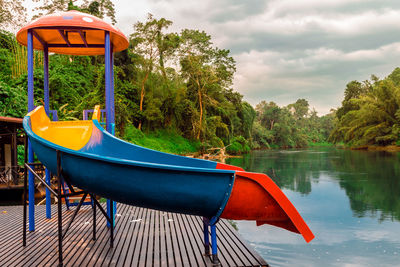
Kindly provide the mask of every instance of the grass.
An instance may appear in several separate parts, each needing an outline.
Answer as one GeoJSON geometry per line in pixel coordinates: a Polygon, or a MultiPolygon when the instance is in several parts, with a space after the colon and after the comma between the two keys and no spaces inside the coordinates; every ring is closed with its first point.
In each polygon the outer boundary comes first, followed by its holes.
{"type": "Polygon", "coordinates": [[[334,144],[327,142],[309,142],[308,145],[310,147],[330,147],[334,146],[334,144]]]}
{"type": "Polygon", "coordinates": [[[175,131],[171,129],[165,130],[160,130],[147,134],[144,133],[133,126],[129,126],[126,130],[123,139],[129,142],[148,148],[164,152],[176,154],[183,154],[197,152],[200,147],[200,142],[189,140],[181,136],[175,131]]]}

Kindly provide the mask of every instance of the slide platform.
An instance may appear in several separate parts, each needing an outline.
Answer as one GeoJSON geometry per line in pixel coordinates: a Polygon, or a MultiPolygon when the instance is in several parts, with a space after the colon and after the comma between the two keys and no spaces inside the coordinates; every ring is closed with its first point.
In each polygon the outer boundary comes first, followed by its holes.
{"type": "Polygon", "coordinates": [[[62,177],[69,180],[73,185],[100,196],[122,203],[165,211],[197,215],[209,218],[212,225],[220,218],[239,220],[255,220],[257,225],[268,224],[276,226],[301,234],[308,243],[313,239],[314,235],[292,204],[274,182],[264,174],[246,172],[241,168],[211,161],[191,158],[165,153],[141,147],[124,141],[115,137],[102,128],[99,122],[101,109],[97,105],[91,121],[50,121],[41,105],[24,117],[23,125],[37,158],[53,173],[57,173],[57,151],[61,152],[62,177]]]}

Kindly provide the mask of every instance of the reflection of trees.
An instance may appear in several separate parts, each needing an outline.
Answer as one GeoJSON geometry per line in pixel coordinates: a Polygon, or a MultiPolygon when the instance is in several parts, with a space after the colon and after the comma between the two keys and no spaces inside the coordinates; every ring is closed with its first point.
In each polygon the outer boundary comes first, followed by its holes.
{"type": "Polygon", "coordinates": [[[243,167],[245,170],[249,170],[255,172],[265,173],[275,181],[279,187],[292,190],[303,194],[307,194],[311,192],[311,181],[318,181],[319,175],[321,170],[327,170],[329,162],[326,160],[321,160],[328,154],[324,153],[314,153],[305,150],[301,151],[288,150],[286,151],[255,151],[241,158],[232,158],[227,161],[227,163],[243,167]]]}
{"type": "Polygon", "coordinates": [[[368,215],[376,217],[378,213],[381,220],[388,218],[400,220],[400,153],[376,152],[355,151],[341,150],[340,153],[340,159],[336,159],[332,160],[333,166],[337,173],[339,180],[340,186],[345,189],[346,193],[349,198],[351,207],[357,216],[362,217],[368,215]]]}
{"type": "Polygon", "coordinates": [[[349,199],[351,207],[356,216],[371,216],[375,217],[379,215],[379,219],[383,220],[388,218],[393,219],[400,220],[400,153],[374,152],[327,149],[321,149],[317,151],[326,153],[315,153],[311,150],[296,152],[289,150],[285,152],[273,151],[256,151],[242,158],[235,158],[229,159],[227,163],[240,166],[250,171],[265,173],[273,179],[280,187],[292,190],[303,194],[307,194],[311,192],[311,181],[317,182],[322,172],[327,172],[329,176],[339,181],[340,187],[344,189],[349,199]]]}

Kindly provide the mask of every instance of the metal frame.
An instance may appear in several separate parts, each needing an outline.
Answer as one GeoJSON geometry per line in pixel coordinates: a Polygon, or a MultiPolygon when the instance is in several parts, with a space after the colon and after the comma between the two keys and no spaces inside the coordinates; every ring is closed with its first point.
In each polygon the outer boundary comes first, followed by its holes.
{"type": "MultiPolygon", "coordinates": [[[[43,47],[44,60],[43,64],[44,72],[44,105],[47,115],[53,114],[53,120],[58,120],[57,112],[50,110],[49,103],[49,47],[80,47],[87,48],[93,47],[104,48],[105,62],[105,87],[106,101],[105,105],[106,119],[106,130],[110,133],[114,135],[115,122],[114,89],[113,46],[110,37],[110,31],[99,30],[104,32],[105,40],[105,44],[88,44],[86,40],[86,34],[85,30],[98,30],[96,29],[81,27],[71,27],[56,26],[52,27],[39,27],[32,29],[28,29],[27,34],[27,47],[28,69],[28,113],[35,108],[34,103],[34,91],[33,68],[33,38],[39,41],[43,47]],[[57,30],[66,43],[54,44],[47,44],[34,29],[45,29],[57,30]],[[78,32],[84,44],[71,44],[68,38],[68,32],[78,32]]],[[[35,231],[34,176],[32,172],[28,170],[29,196],[29,231],[35,231]]],[[[51,219],[51,193],[46,186],[46,218],[51,219]]],[[[112,215],[114,221],[114,216],[116,212],[116,203],[107,199],[107,214],[112,215]],[[111,213],[111,206],[114,207],[111,213]]],[[[28,139],[28,163],[34,162],[34,152],[28,139]]],[[[50,186],[51,173],[46,169],[46,184],[50,186]]]]}
{"type": "MultiPolygon", "coordinates": [[[[63,194],[61,190],[61,186],[63,178],[62,163],[62,152],[57,150],[57,192],[41,177],[32,169],[32,166],[38,165],[41,163],[32,163],[28,162],[28,149],[26,145],[25,147],[24,181],[23,202],[23,246],[26,247],[26,236],[27,214],[26,210],[27,204],[27,183],[28,171],[45,185],[47,190],[57,198],[58,202],[58,212],[57,210],[58,218],[58,250],[59,266],[63,266],[63,256],[62,252],[63,246],[63,241],[75,218],[88,195],[90,195],[94,204],[92,207],[93,211],[93,235],[92,240],[96,240],[96,226],[97,228],[96,219],[96,205],[100,210],[105,217],[107,222],[110,226],[110,247],[114,248],[114,225],[112,222],[113,214],[114,216],[113,202],[111,202],[110,217],[97,200],[95,195],[83,190],[77,191],[70,190],[73,193],[63,194]],[[66,227],[63,232],[62,221],[62,198],[66,198],[70,196],[74,196],[84,194],[73,214],[66,227]]],[[[24,142],[28,143],[28,138],[26,137],[24,142]]],[[[66,179],[67,184],[69,184],[68,179],[66,179]]]]}

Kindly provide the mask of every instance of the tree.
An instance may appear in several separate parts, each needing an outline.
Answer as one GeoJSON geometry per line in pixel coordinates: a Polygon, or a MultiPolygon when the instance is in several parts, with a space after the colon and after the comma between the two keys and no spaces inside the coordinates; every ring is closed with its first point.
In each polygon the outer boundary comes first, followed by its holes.
{"type": "Polygon", "coordinates": [[[266,101],[261,101],[256,107],[256,109],[259,121],[260,121],[261,125],[269,129],[269,130],[273,130],[274,125],[278,120],[281,114],[281,110],[279,106],[276,103],[272,102],[266,103],[266,101]]]}
{"type": "Polygon", "coordinates": [[[23,24],[25,23],[26,11],[22,4],[23,1],[19,0],[0,0],[0,26],[5,28],[8,27],[14,27],[18,28],[19,27],[23,24]]]}
{"type": "MultiPolygon", "coordinates": [[[[112,24],[116,24],[115,12],[114,5],[111,0],[97,0],[91,1],[85,0],[82,5],[79,6],[75,5],[76,0],[44,0],[44,4],[36,9],[40,11],[43,11],[34,17],[34,18],[42,16],[43,14],[42,12],[45,12],[45,14],[51,14],[58,11],[64,11],[75,10],[90,14],[98,17],[103,19],[103,18],[107,17],[111,20],[112,24]]],[[[38,1],[40,0],[33,0],[38,1]]]]}
{"type": "Polygon", "coordinates": [[[293,113],[296,119],[298,120],[302,119],[307,116],[309,109],[309,104],[307,100],[303,99],[299,99],[293,104],[288,105],[289,110],[290,109],[293,109],[294,111],[293,113]]]}
{"type": "MultiPolygon", "coordinates": [[[[143,105],[146,92],[146,83],[155,66],[158,57],[162,65],[163,72],[165,73],[163,57],[159,56],[169,49],[165,40],[162,36],[162,31],[168,28],[172,23],[172,22],[163,18],[159,20],[155,19],[152,14],[148,14],[146,23],[138,22],[133,26],[135,31],[130,38],[131,46],[134,52],[140,56],[140,62],[142,73],[140,80],[140,102],[139,104],[140,112],[143,112],[143,105]]],[[[138,128],[141,129],[142,125],[142,121],[140,121],[138,128]]]]}
{"type": "Polygon", "coordinates": [[[212,97],[212,92],[220,92],[222,88],[226,88],[231,85],[235,68],[235,62],[233,58],[229,56],[229,50],[223,50],[212,47],[211,36],[197,30],[190,30],[186,29],[181,32],[182,42],[180,48],[180,57],[181,71],[189,86],[193,88],[197,95],[197,102],[199,109],[199,118],[196,127],[196,139],[200,139],[203,128],[205,105],[210,104],[215,105],[218,103],[212,97]]]}
{"type": "Polygon", "coordinates": [[[355,146],[376,144],[383,145],[388,145],[400,140],[400,87],[396,86],[398,83],[398,75],[399,69],[395,69],[392,74],[385,79],[380,81],[375,80],[373,84],[370,82],[359,83],[355,81],[348,84],[345,93],[345,99],[342,103],[342,107],[338,109],[337,117],[338,121],[336,126],[330,137],[333,142],[342,141],[355,146]]]}

